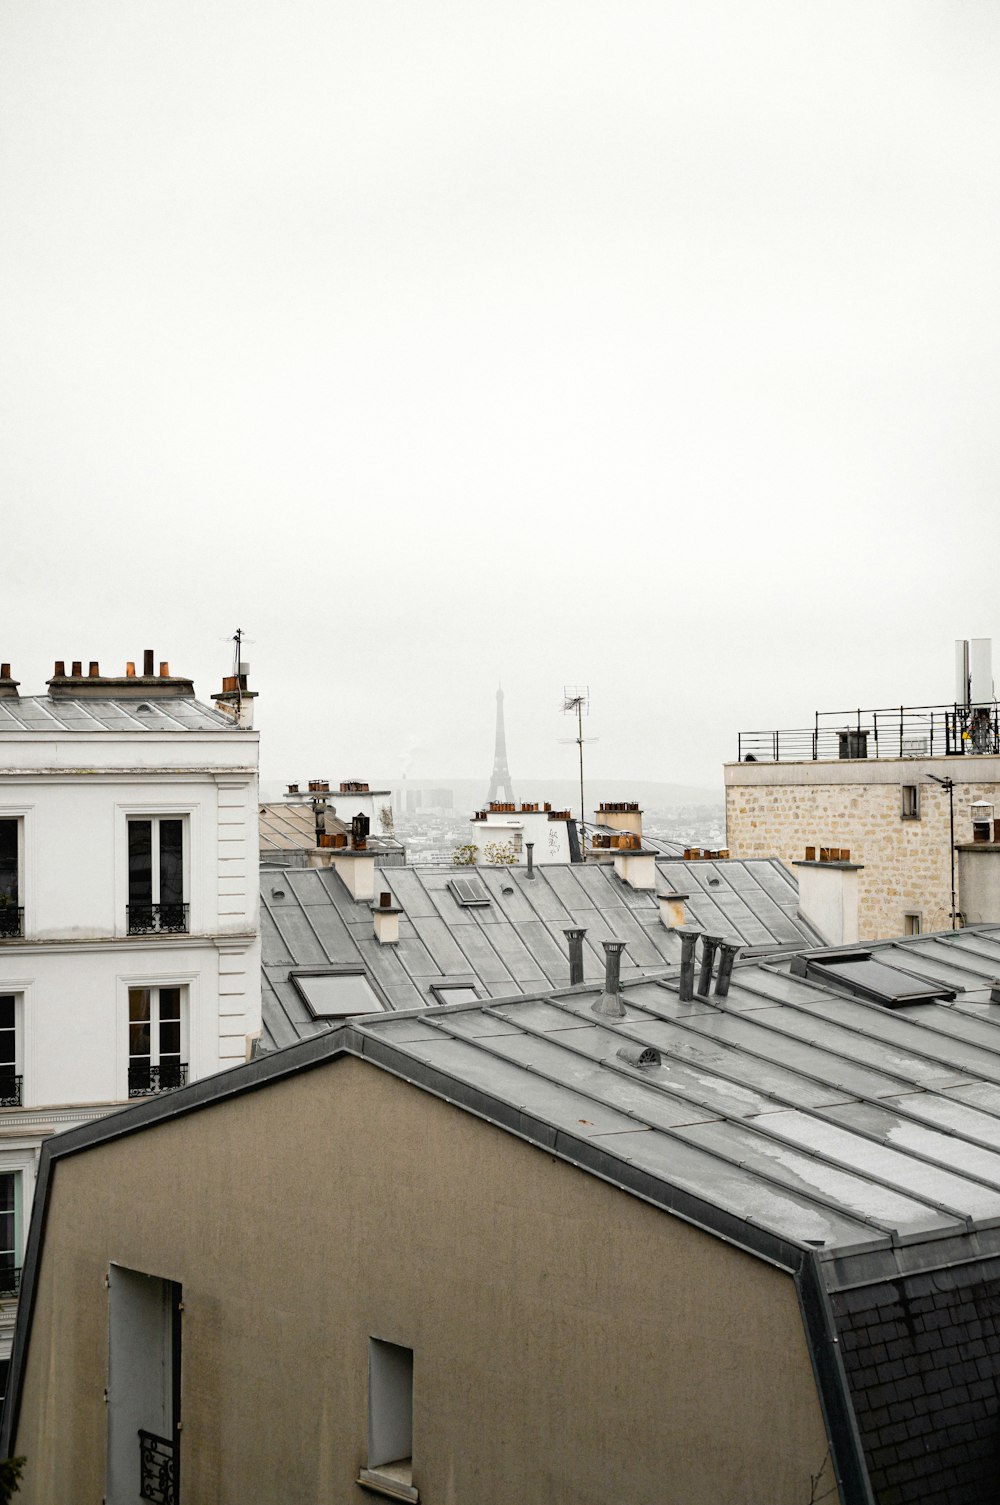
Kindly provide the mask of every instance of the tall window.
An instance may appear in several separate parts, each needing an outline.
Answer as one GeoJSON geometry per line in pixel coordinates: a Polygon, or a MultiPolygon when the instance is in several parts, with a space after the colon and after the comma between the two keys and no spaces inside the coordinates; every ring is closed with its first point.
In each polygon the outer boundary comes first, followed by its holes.
{"type": "Polygon", "coordinates": [[[187,906],[184,901],[183,819],[178,818],[155,817],[147,819],[128,819],[128,929],[130,934],[168,931],[183,932],[187,930],[187,906]]]}
{"type": "Polygon", "coordinates": [[[155,1502],[159,1505],[181,1505],[181,1327],[182,1291],[180,1284],[112,1264],[108,1270],[109,1302],[109,1336],[107,1404],[108,1430],[107,1505],[155,1502]]]}
{"type": "Polygon", "coordinates": [[[2,818],[0,822],[0,937],[21,935],[21,926],[19,855],[19,821],[14,818],[2,818]]]}
{"type": "Polygon", "coordinates": [[[0,1107],[21,1106],[21,1091],[22,1079],[18,1070],[17,1049],[18,1045],[16,1023],[17,1000],[14,995],[0,993],[0,1107]]]}
{"type": "Polygon", "coordinates": [[[21,1173],[16,1171],[0,1172],[0,1297],[17,1295],[20,1281],[21,1205],[21,1173]]]}
{"type": "Polygon", "coordinates": [[[412,1470],[413,1350],[371,1337],[369,1341],[369,1416],[368,1467],[361,1470],[358,1483],[380,1486],[382,1492],[406,1500],[418,1501],[419,1495],[413,1484],[412,1470]]]}
{"type": "Polygon", "coordinates": [[[129,989],[129,1051],[128,1086],[129,1098],[142,1096],[185,1085],[188,1064],[183,1060],[182,1037],[182,989],[178,987],[140,987],[129,989]]]}

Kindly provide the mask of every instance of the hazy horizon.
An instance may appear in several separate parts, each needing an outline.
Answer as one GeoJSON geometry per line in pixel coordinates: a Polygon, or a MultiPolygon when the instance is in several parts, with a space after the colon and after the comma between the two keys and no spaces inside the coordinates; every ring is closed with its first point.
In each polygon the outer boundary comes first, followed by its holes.
{"type": "Polygon", "coordinates": [[[151,646],[207,700],[229,670],[232,632],[245,629],[267,780],[392,768],[489,776],[497,682],[504,683],[511,775],[573,776],[572,722],[559,711],[565,684],[590,685],[588,781],[595,789],[632,775],[715,788],[741,729],[808,726],[815,709],[949,701],[954,638],[992,634],[988,568],[1000,531],[1000,311],[995,251],[1000,242],[1000,7],[979,0],[802,5],[794,0],[624,0],[476,5],[212,0],[144,8],[126,0],[9,2],[0,13],[0,422],[0,535],[5,610],[0,649],[27,693],[42,693],[54,659],[97,659],[112,673],[151,646]]]}

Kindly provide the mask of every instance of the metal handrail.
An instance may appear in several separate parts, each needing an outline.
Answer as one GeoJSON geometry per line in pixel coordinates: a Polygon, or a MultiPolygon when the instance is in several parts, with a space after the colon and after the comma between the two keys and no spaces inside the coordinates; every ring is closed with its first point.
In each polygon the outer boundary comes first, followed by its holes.
{"type": "Polygon", "coordinates": [[[738,737],[738,761],[761,762],[950,756],[968,754],[1000,754],[1000,723],[996,706],[971,708],[953,705],[876,708],[833,712],[815,712],[813,727],[739,732],[738,737]]]}

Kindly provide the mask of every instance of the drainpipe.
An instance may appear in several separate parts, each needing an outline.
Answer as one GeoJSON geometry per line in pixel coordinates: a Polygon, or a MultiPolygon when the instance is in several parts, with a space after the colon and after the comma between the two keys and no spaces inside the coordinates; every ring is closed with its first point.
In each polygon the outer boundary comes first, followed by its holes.
{"type": "Polygon", "coordinates": [[[569,946],[570,986],[581,984],[584,980],[583,949],[583,939],[586,933],[586,928],[569,928],[563,931],[569,946]]]}
{"type": "Polygon", "coordinates": [[[741,948],[737,945],[722,941],[720,945],[720,957],[719,968],[716,980],[715,997],[724,998],[728,995],[734,963],[741,948]]]}
{"type": "Polygon", "coordinates": [[[625,948],[625,943],[621,941],[603,941],[602,945],[605,952],[605,984],[603,994],[597,999],[592,1007],[594,1012],[607,1017],[620,1018],[625,1017],[625,1010],[620,993],[620,976],[621,954],[625,948]]]}
{"type": "Polygon", "coordinates": [[[697,990],[699,995],[705,997],[709,995],[713,968],[716,951],[721,942],[721,938],[707,935],[702,936],[702,958],[697,990]]]}
{"type": "Polygon", "coordinates": [[[695,952],[700,933],[696,931],[685,931],[681,932],[681,961],[679,995],[680,1001],[692,1001],[694,994],[694,984],[695,952]]]}

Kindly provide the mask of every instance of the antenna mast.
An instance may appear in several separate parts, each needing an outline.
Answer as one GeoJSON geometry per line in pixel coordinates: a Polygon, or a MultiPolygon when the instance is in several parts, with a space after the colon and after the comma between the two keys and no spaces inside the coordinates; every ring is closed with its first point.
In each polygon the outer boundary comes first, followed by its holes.
{"type": "Polygon", "coordinates": [[[589,714],[589,686],[564,686],[564,700],[562,708],[564,713],[576,715],[578,726],[576,741],[579,751],[580,795],[581,822],[580,827],[581,845],[585,839],[584,761],[583,756],[584,739],[582,732],[582,717],[585,712],[589,714]]]}
{"type": "Polygon", "coordinates": [[[237,720],[240,721],[242,709],[242,692],[240,676],[241,672],[242,644],[245,633],[242,629],[237,629],[233,637],[234,647],[234,665],[233,672],[235,680],[237,695],[237,720]]]}

